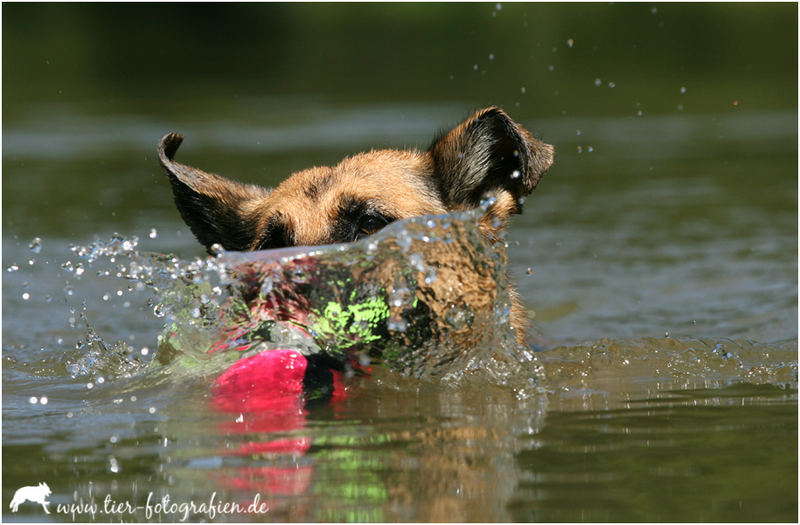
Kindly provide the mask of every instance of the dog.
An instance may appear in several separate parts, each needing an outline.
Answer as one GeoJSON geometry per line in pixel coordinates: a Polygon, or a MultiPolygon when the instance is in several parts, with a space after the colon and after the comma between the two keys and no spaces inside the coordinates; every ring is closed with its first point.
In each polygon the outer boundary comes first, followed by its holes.
{"type": "Polygon", "coordinates": [[[50,514],[47,506],[49,502],[45,499],[52,494],[49,487],[45,482],[40,482],[38,486],[24,486],[17,490],[14,495],[10,504],[11,512],[17,513],[19,505],[27,501],[41,504],[46,514],[50,514]]]}
{"type": "MultiPolygon", "coordinates": [[[[498,107],[487,107],[476,112],[449,131],[439,134],[426,151],[387,149],[356,154],[331,167],[313,167],[293,174],[273,189],[237,182],[176,162],[173,158],[184,137],[176,132],[165,135],[158,146],[158,157],[169,178],[177,208],[196,238],[212,253],[216,243],[229,251],[246,251],[352,242],[373,234],[392,222],[413,217],[474,209],[487,202],[479,226],[481,232],[490,243],[498,243],[510,216],[522,212],[524,199],[537,185],[554,160],[554,146],[541,142],[498,107]]],[[[487,288],[483,282],[479,288],[470,274],[473,270],[469,264],[460,264],[444,278],[433,286],[454,288],[452,280],[458,280],[465,297],[471,294],[482,304],[492,304],[481,297],[487,288]]],[[[516,294],[512,293],[510,321],[519,341],[524,344],[526,315],[516,294]]],[[[434,304],[430,297],[444,297],[444,292],[419,298],[434,304]]],[[[442,305],[428,304],[435,312],[442,305]]]]}

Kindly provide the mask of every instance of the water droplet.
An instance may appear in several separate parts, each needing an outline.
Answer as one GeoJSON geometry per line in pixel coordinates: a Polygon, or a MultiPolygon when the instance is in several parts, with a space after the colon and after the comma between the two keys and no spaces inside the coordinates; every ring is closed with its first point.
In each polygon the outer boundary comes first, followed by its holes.
{"type": "Polygon", "coordinates": [[[683,111],[684,107],[684,105],[683,104],[679,104],[677,107],[678,112],[679,111],[683,111]]]}
{"type": "Polygon", "coordinates": [[[405,332],[408,326],[407,320],[400,318],[391,318],[387,324],[388,330],[392,331],[405,332]]]}
{"type": "Polygon", "coordinates": [[[412,253],[408,258],[410,264],[416,269],[420,271],[425,271],[426,267],[423,257],[420,253],[412,253]]]}
{"type": "Polygon", "coordinates": [[[149,354],[149,348],[147,347],[143,347],[140,351],[141,355],[143,355],[144,356],[149,354]]]}
{"type": "Polygon", "coordinates": [[[117,473],[120,471],[120,467],[118,462],[115,457],[110,457],[109,460],[109,470],[113,473],[117,473]]]}
{"type": "Polygon", "coordinates": [[[658,8],[656,7],[652,7],[651,10],[651,14],[655,15],[656,14],[658,13],[658,8]]]}
{"type": "Polygon", "coordinates": [[[567,39],[566,44],[567,42],[568,47],[572,48],[574,44],[574,40],[570,38],[571,39],[567,39]]]}
{"type": "Polygon", "coordinates": [[[473,66],[473,70],[478,70],[479,67],[478,64],[474,64],[473,66]]]}
{"type": "Polygon", "coordinates": [[[613,82],[609,82],[608,85],[608,87],[613,89],[614,87],[615,89],[616,84],[613,82]]]}
{"type": "Polygon", "coordinates": [[[467,320],[467,314],[461,308],[451,307],[445,314],[445,318],[447,322],[455,328],[459,328],[463,327],[467,320]]]}
{"type": "Polygon", "coordinates": [[[643,115],[643,112],[640,110],[637,111],[637,116],[640,117],[643,115]]]}
{"type": "Polygon", "coordinates": [[[494,60],[495,56],[493,53],[490,53],[488,57],[489,61],[494,60]]]}
{"type": "Polygon", "coordinates": [[[430,267],[425,277],[424,282],[429,285],[436,281],[437,275],[436,269],[432,267],[430,267]]]}
{"type": "Polygon", "coordinates": [[[48,397],[44,396],[42,396],[39,401],[40,404],[43,405],[47,405],[49,400],[48,401],[48,397]]]}
{"type": "Polygon", "coordinates": [[[151,228],[149,234],[149,238],[153,239],[157,238],[158,234],[156,228],[151,228]]]}
{"type": "Polygon", "coordinates": [[[22,299],[27,301],[28,300],[31,298],[30,293],[26,292],[25,291],[22,295],[22,299]]]}
{"type": "Polygon", "coordinates": [[[96,383],[99,384],[103,384],[105,381],[104,377],[101,376],[97,378],[96,383]]]}
{"type": "Polygon", "coordinates": [[[37,253],[37,254],[41,252],[41,238],[37,237],[33,239],[29,245],[29,249],[35,253],[37,253]]]}
{"type": "Polygon", "coordinates": [[[583,152],[582,146],[577,146],[577,153],[580,154],[583,152]]]}
{"type": "Polygon", "coordinates": [[[107,293],[103,295],[102,298],[104,301],[108,301],[110,299],[110,295],[107,293]]]}
{"type": "Polygon", "coordinates": [[[594,85],[598,87],[602,85],[602,80],[600,78],[596,78],[594,81],[594,85]]]}
{"type": "Polygon", "coordinates": [[[554,72],[554,65],[548,65],[548,71],[552,72],[553,70],[554,72]]]}
{"type": "Polygon", "coordinates": [[[213,243],[209,249],[211,255],[216,256],[214,257],[221,255],[225,251],[222,245],[218,243],[213,243]]]}
{"type": "Polygon", "coordinates": [[[497,3],[495,7],[496,10],[498,11],[502,10],[502,5],[501,3],[497,3]]]}
{"type": "Polygon", "coordinates": [[[589,153],[593,152],[593,146],[588,146],[587,150],[589,153]]]}
{"type": "Polygon", "coordinates": [[[530,275],[534,272],[533,271],[531,267],[528,267],[526,271],[527,274],[530,275]]]}
{"type": "Polygon", "coordinates": [[[150,414],[154,414],[156,412],[156,408],[151,406],[151,407],[148,408],[148,413],[150,414]]]}
{"type": "Polygon", "coordinates": [[[29,399],[29,403],[32,404],[37,404],[38,402],[38,398],[34,396],[31,396],[29,399]]]}
{"type": "Polygon", "coordinates": [[[90,389],[94,388],[94,384],[92,382],[88,382],[86,385],[87,390],[88,389],[90,389]]]}
{"type": "Polygon", "coordinates": [[[159,318],[163,318],[166,314],[165,308],[163,304],[161,303],[157,303],[153,308],[153,312],[155,316],[159,318]]]}
{"type": "Polygon", "coordinates": [[[19,268],[17,264],[16,263],[12,263],[11,265],[7,267],[7,271],[10,272],[14,272],[19,270],[19,268]]]}
{"type": "Polygon", "coordinates": [[[685,94],[687,90],[686,87],[681,87],[680,89],[680,93],[683,94],[685,94]]]}
{"type": "Polygon", "coordinates": [[[524,94],[526,93],[526,87],[522,86],[524,87],[521,87],[521,93],[524,94]]]}
{"type": "Polygon", "coordinates": [[[115,435],[111,435],[113,436],[110,436],[109,441],[113,444],[114,444],[118,443],[119,439],[119,436],[115,435]]]}
{"type": "Polygon", "coordinates": [[[518,170],[514,170],[510,175],[511,179],[515,179],[519,178],[521,174],[520,173],[518,170]]]}

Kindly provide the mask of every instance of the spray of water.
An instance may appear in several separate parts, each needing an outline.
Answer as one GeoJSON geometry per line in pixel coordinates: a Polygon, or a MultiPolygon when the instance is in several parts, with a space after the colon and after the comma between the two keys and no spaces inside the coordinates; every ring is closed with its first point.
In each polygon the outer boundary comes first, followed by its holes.
{"type": "MultiPolygon", "coordinates": [[[[353,374],[372,364],[382,366],[404,375],[454,383],[476,379],[514,385],[535,386],[542,371],[535,354],[518,342],[508,319],[511,305],[506,282],[505,250],[501,243],[489,243],[478,230],[480,211],[418,218],[398,222],[357,243],[242,253],[220,251],[213,257],[184,261],[174,256],[138,251],[138,239],[119,236],[72,248],[78,259],[65,264],[70,268],[103,266],[97,274],[126,280],[134,289],[152,292],[151,311],[165,323],[152,366],[175,376],[200,377],[213,376],[238,359],[273,348],[293,348],[306,355],[321,354],[353,374]]],[[[78,359],[69,365],[76,374],[86,369],[87,359],[78,359]]],[[[99,338],[86,337],[97,346],[99,338]]]]}
{"type": "Polygon", "coordinates": [[[412,219],[396,223],[356,243],[244,253],[219,251],[216,256],[186,260],[170,255],[139,251],[138,239],[119,236],[72,248],[76,258],[62,267],[76,275],[92,269],[100,276],[127,282],[128,290],[150,294],[151,313],[164,323],[153,360],[146,359],[124,343],[106,344],[90,325],[85,307],[71,312],[72,322],[86,325],[85,334],[65,360],[70,375],[109,379],[139,374],[149,381],[212,378],[239,359],[270,349],[291,347],[305,355],[323,355],[353,374],[375,364],[402,375],[458,385],[469,382],[510,386],[523,398],[542,393],[575,392],[608,394],[629,380],[628,391],[636,391],[636,385],[649,384],[659,388],[718,387],[738,383],[770,383],[797,388],[796,341],[769,345],[727,340],[683,340],[666,337],[600,341],[534,353],[518,342],[509,320],[510,304],[503,245],[486,241],[478,229],[480,211],[412,219]]]}

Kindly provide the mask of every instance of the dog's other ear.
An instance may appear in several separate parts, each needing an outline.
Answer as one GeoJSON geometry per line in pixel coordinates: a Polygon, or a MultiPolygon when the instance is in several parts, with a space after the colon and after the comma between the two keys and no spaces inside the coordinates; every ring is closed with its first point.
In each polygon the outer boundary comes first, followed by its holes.
{"type": "Polygon", "coordinates": [[[489,210],[489,214],[503,222],[510,213],[521,213],[520,199],[528,194],[535,188],[542,176],[553,163],[554,147],[536,139],[524,128],[510,119],[499,107],[488,107],[477,112],[450,131],[435,140],[429,151],[432,157],[435,175],[444,204],[451,209],[476,208],[485,194],[495,198],[495,203],[489,210]]]}
{"type": "Polygon", "coordinates": [[[195,236],[209,251],[213,244],[218,243],[228,250],[244,251],[250,248],[255,238],[257,225],[257,216],[253,211],[257,202],[269,194],[269,190],[255,185],[246,185],[178,163],[173,160],[175,153],[183,140],[183,135],[171,132],[162,138],[158,147],[159,160],[169,175],[175,203],[182,217],[195,236]]]}

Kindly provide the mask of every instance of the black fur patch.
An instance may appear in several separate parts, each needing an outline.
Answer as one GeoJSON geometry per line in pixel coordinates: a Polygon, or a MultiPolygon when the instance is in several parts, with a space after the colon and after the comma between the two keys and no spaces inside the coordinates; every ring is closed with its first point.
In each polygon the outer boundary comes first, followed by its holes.
{"type": "Polygon", "coordinates": [[[251,243],[255,236],[256,223],[241,216],[238,211],[230,202],[235,202],[235,197],[225,200],[221,199],[217,196],[209,196],[195,191],[175,177],[170,177],[173,190],[175,204],[184,220],[198,240],[210,251],[211,246],[216,243],[221,244],[225,250],[234,251],[244,251],[250,249],[251,243]]]}
{"type": "Polygon", "coordinates": [[[492,108],[474,119],[456,133],[450,132],[436,137],[430,149],[433,154],[435,171],[440,193],[446,204],[477,206],[485,193],[495,188],[505,188],[517,197],[527,193],[523,184],[529,167],[529,146],[512,121],[498,108],[492,108]]]}
{"type": "Polygon", "coordinates": [[[511,190],[515,195],[520,191],[513,191],[517,187],[521,187],[524,175],[528,165],[528,148],[510,120],[502,115],[499,111],[492,111],[473,122],[469,130],[476,138],[476,142],[484,144],[489,150],[489,157],[492,161],[483,183],[476,187],[470,195],[470,201],[475,204],[479,202],[484,193],[491,189],[500,187],[511,190]],[[517,178],[512,180],[511,176],[516,170],[517,178]]]}
{"type": "Polygon", "coordinates": [[[330,242],[337,243],[352,242],[372,232],[363,233],[364,226],[371,226],[368,230],[379,229],[395,220],[395,218],[390,217],[375,209],[369,201],[365,201],[349,196],[341,200],[338,213],[334,220],[330,242]]]}
{"type": "Polygon", "coordinates": [[[294,236],[289,226],[280,214],[275,214],[270,217],[264,230],[261,234],[260,240],[256,249],[262,250],[280,248],[292,246],[295,244],[294,236]]]}

